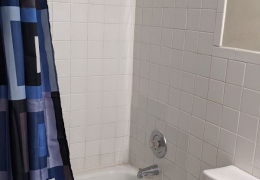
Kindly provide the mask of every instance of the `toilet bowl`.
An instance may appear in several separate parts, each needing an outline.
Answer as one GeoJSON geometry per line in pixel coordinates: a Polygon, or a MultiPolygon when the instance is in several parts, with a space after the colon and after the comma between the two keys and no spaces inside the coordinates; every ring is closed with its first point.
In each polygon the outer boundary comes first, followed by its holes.
{"type": "Polygon", "coordinates": [[[256,178],[249,174],[234,166],[228,166],[226,167],[225,167],[214,169],[207,170],[203,171],[203,174],[204,180],[260,180],[256,178]]]}

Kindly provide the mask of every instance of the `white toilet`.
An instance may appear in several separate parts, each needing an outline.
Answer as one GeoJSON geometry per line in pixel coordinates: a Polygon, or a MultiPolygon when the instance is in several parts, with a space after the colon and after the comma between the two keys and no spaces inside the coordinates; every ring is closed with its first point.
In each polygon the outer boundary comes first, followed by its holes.
{"type": "Polygon", "coordinates": [[[204,180],[260,180],[256,178],[249,174],[234,166],[226,166],[228,167],[224,167],[215,169],[206,170],[203,172],[204,180]]]}

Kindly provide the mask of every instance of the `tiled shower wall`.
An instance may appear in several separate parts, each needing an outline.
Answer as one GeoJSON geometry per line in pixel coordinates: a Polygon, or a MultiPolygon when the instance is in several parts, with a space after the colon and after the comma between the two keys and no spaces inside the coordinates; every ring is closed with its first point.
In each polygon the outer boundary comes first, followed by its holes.
{"type": "Polygon", "coordinates": [[[59,83],[61,92],[62,106],[71,155],[71,160],[72,166],[75,171],[79,170],[99,168],[128,162],[128,154],[130,107],[132,75],[132,62],[133,32],[135,4],[135,0],[50,0],[49,3],[52,32],[59,83]]]}
{"type": "Polygon", "coordinates": [[[143,167],[157,163],[163,171],[163,175],[156,178],[168,180],[191,180],[202,179],[201,172],[205,169],[214,168],[234,164],[238,167],[260,178],[260,135],[259,130],[260,88],[260,54],[256,53],[216,46],[220,36],[224,6],[223,0],[174,0],[137,0],[134,51],[133,82],[133,90],[131,111],[130,138],[130,162],[137,167],[143,167]],[[166,135],[168,143],[168,153],[162,160],[154,157],[149,147],[149,139],[151,131],[156,128],[160,130],[166,135]]]}

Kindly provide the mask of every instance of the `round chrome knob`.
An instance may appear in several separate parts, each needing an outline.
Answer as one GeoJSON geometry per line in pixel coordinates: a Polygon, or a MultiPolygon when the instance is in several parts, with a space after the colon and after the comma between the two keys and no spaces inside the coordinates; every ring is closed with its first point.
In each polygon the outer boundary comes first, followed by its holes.
{"type": "Polygon", "coordinates": [[[165,155],[167,151],[166,139],[162,132],[161,132],[157,129],[153,131],[150,137],[150,146],[155,156],[159,158],[163,158],[165,155]]]}

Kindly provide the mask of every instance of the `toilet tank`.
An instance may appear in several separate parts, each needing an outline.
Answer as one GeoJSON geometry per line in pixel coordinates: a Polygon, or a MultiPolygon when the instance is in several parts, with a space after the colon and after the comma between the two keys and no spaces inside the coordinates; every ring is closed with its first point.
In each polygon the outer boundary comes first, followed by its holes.
{"type": "Polygon", "coordinates": [[[206,170],[203,172],[204,180],[260,180],[256,178],[249,174],[234,166],[226,166],[228,167],[224,167],[215,169],[206,170]]]}

